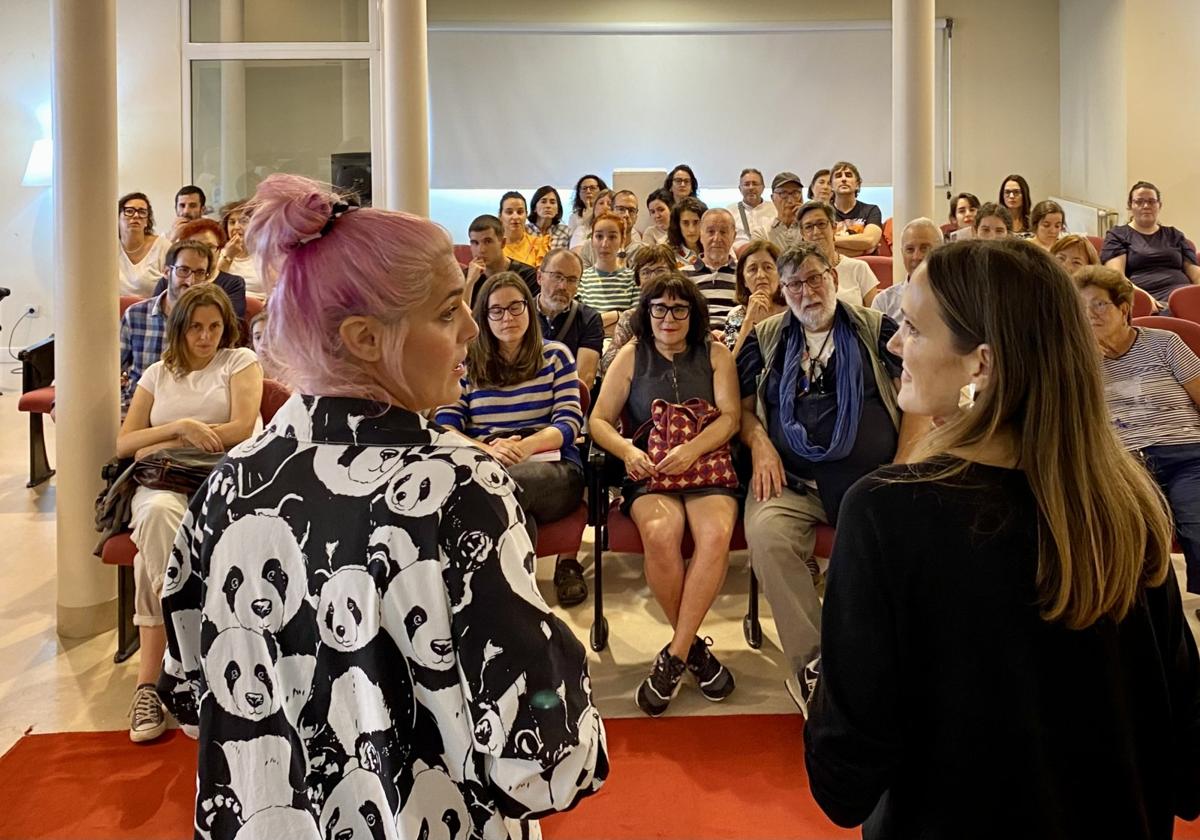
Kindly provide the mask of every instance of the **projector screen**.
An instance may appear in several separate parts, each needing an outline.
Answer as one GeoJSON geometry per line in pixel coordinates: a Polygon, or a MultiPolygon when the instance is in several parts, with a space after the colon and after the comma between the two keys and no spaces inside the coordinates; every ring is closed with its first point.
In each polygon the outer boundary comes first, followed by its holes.
{"type": "MultiPolygon", "coordinates": [[[[888,22],[706,26],[697,31],[643,25],[514,27],[462,24],[432,25],[429,33],[432,187],[439,189],[508,188],[512,185],[571,184],[585,172],[608,176],[614,169],[662,167],[688,162],[702,186],[735,186],[742,167],[760,168],[769,180],[779,170],[793,170],[806,182],[813,171],[843,159],[856,163],[866,184],[891,184],[891,30],[888,22]]],[[[936,22],[935,177],[943,183],[948,169],[949,35],[944,21],[936,22]]]]}

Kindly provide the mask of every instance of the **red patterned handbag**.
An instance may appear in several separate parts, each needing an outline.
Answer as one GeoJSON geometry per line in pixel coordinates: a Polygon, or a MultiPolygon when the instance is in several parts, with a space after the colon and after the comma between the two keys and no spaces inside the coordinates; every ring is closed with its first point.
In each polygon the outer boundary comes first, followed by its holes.
{"type": "MultiPolygon", "coordinates": [[[[646,439],[646,452],[653,463],[658,464],[672,448],[692,440],[721,415],[720,410],[703,399],[693,398],[681,404],[655,398],[651,405],[651,418],[635,433],[634,440],[646,439]]],[[[653,492],[674,492],[713,487],[738,488],[739,481],[733,466],[729,442],[699,457],[687,471],[677,475],[652,477],[647,480],[647,489],[653,492]]]]}

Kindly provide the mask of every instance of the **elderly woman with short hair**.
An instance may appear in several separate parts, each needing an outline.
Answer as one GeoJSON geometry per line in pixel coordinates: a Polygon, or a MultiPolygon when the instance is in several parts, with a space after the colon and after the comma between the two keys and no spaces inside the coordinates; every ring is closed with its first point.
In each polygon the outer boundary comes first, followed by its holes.
{"type": "Polygon", "coordinates": [[[744,247],[737,261],[735,280],[735,294],[739,304],[728,314],[724,327],[724,341],[736,358],[746,338],[759,322],[786,309],[776,263],[780,254],[778,247],[768,240],[754,239],[744,247]]]}

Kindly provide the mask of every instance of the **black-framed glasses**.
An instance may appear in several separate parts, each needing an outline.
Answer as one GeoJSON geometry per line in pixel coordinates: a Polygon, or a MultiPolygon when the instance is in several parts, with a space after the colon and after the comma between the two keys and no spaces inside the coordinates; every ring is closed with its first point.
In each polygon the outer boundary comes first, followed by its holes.
{"type": "Polygon", "coordinates": [[[144,208],[138,208],[126,206],[121,211],[122,215],[127,218],[148,218],[149,214],[149,210],[144,208]]]}
{"type": "Polygon", "coordinates": [[[671,178],[671,183],[674,185],[686,186],[690,186],[692,182],[690,177],[686,176],[679,176],[671,178]]]}
{"type": "Polygon", "coordinates": [[[570,275],[564,274],[560,272],[547,270],[540,271],[540,277],[551,283],[577,284],[581,281],[581,276],[570,275]]]}
{"type": "Polygon", "coordinates": [[[824,232],[829,230],[831,226],[827,219],[821,219],[821,220],[801,225],[801,232],[806,235],[818,232],[824,232]]]}
{"type": "Polygon", "coordinates": [[[501,321],[507,313],[517,318],[526,312],[527,304],[523,299],[512,303],[506,306],[489,306],[486,310],[489,320],[496,321],[501,321]]]}
{"type": "Polygon", "coordinates": [[[1134,207],[1151,207],[1155,206],[1159,203],[1158,199],[1134,199],[1129,203],[1134,207]]]}
{"type": "Polygon", "coordinates": [[[201,279],[207,276],[208,269],[191,268],[186,266],[178,265],[166,267],[176,276],[185,280],[195,277],[201,279]]]}
{"type": "Polygon", "coordinates": [[[781,280],[780,284],[782,287],[795,294],[800,293],[805,286],[812,290],[820,289],[823,285],[825,276],[829,273],[829,268],[819,273],[807,278],[798,277],[785,282],[781,280]]]}
{"type": "Polygon", "coordinates": [[[688,319],[691,313],[691,305],[683,304],[670,305],[659,303],[650,303],[650,314],[653,319],[658,320],[663,320],[669,312],[672,319],[676,321],[682,321],[688,319]]]}
{"type": "Polygon", "coordinates": [[[1020,196],[1024,193],[1020,188],[1014,189],[1007,189],[1007,188],[1003,190],[1003,195],[1007,197],[1015,197],[1020,196]]]}

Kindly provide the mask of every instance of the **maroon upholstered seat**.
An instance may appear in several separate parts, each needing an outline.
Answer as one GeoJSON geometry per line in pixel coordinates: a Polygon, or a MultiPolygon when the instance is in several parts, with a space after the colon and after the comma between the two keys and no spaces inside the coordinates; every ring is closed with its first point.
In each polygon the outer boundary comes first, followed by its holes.
{"type": "Polygon", "coordinates": [[[54,405],[55,395],[55,386],[46,386],[22,394],[18,403],[18,410],[25,412],[32,412],[42,414],[49,414],[54,405]]]}

